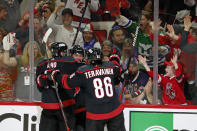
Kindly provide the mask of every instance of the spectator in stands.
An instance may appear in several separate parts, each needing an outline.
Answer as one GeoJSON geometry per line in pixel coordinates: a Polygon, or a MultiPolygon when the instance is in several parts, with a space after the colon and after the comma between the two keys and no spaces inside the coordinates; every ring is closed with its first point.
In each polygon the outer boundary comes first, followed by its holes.
{"type": "MultiPolygon", "coordinates": [[[[197,45],[196,41],[197,40],[193,41],[188,40],[191,39],[190,29],[191,29],[194,22],[191,21],[191,16],[186,16],[184,19],[184,29],[181,33],[181,37],[180,48],[183,52],[190,53],[191,56],[193,53],[193,58],[189,57],[187,57],[186,62],[191,64],[190,65],[186,70],[188,72],[189,69],[191,75],[189,76],[194,76],[187,79],[188,85],[188,89],[193,101],[196,106],[197,104],[197,67],[197,59],[196,61],[197,45]]],[[[197,34],[191,34],[193,35],[197,36],[197,34]]]]}
{"type": "Polygon", "coordinates": [[[146,88],[151,88],[152,90],[152,81],[149,77],[147,73],[140,71],[138,66],[138,62],[134,57],[130,63],[129,67],[128,74],[125,75],[126,79],[126,85],[125,83],[126,88],[124,97],[128,103],[133,104],[152,104],[152,99],[148,99],[146,95],[146,88]]]}
{"type": "Polygon", "coordinates": [[[41,23],[42,27],[46,30],[48,29],[47,22],[49,18],[54,10],[54,8],[52,6],[48,5],[47,5],[43,7],[41,11],[42,13],[42,18],[41,23]]]}
{"type": "Polygon", "coordinates": [[[112,42],[114,48],[118,48],[121,52],[122,49],[123,44],[122,46],[122,44],[124,40],[125,36],[123,30],[120,26],[116,25],[115,24],[112,28],[112,30],[110,32],[110,38],[112,42]]]}
{"type": "MultiPolygon", "coordinates": [[[[73,28],[71,24],[73,19],[73,11],[71,9],[67,8],[65,8],[62,12],[62,17],[63,25],[59,25],[55,24],[55,18],[57,14],[57,13],[61,8],[65,7],[65,4],[62,2],[56,7],[54,11],[49,18],[47,22],[47,25],[52,28],[55,33],[56,33],[55,38],[55,42],[65,42],[67,45],[69,50],[70,49],[71,49],[73,43],[77,30],[74,28],[73,28]]],[[[81,45],[79,46],[83,47],[83,39],[82,34],[83,33],[79,32],[76,40],[75,43],[76,44],[81,45]]]]}
{"type": "MultiPolygon", "coordinates": [[[[180,63],[177,62],[177,57],[178,57],[177,55],[173,57],[170,62],[165,61],[166,69],[166,74],[164,75],[160,75],[159,73],[158,79],[158,83],[163,87],[162,98],[164,104],[171,104],[169,105],[176,104],[186,104],[186,100],[185,98],[183,89],[184,85],[184,76],[182,73],[182,68],[180,64],[180,63]]],[[[153,72],[149,67],[147,64],[146,59],[146,57],[141,57],[143,56],[139,55],[138,59],[140,63],[144,66],[150,77],[153,77],[153,72]]]]}
{"type": "MultiPolygon", "coordinates": [[[[120,15],[120,17],[118,14],[116,21],[119,25],[124,27],[128,32],[130,34],[136,34],[137,27],[139,27],[139,29],[135,45],[134,46],[136,47],[137,53],[143,56],[146,56],[148,65],[152,68],[153,66],[153,41],[151,41],[150,36],[151,30],[152,32],[152,28],[150,24],[150,17],[151,15],[149,13],[143,12],[141,18],[140,23],[135,23],[134,21],[130,20],[125,17],[120,15]]],[[[166,56],[169,52],[169,46],[160,46],[158,49],[159,53],[160,53],[158,62],[159,68],[160,73],[163,73],[165,71],[163,67],[163,61],[165,61],[165,58],[166,56]]],[[[142,66],[140,66],[140,69],[144,69],[144,67],[142,66]]]]}
{"type": "MultiPolygon", "coordinates": [[[[39,45],[39,49],[40,47],[43,57],[45,54],[45,50],[46,48],[44,44],[42,44],[42,40],[45,33],[45,31],[41,25],[40,23],[40,19],[38,17],[34,17],[34,39],[39,45]]],[[[22,25],[24,26],[20,26],[16,31],[16,37],[20,42],[20,48],[23,53],[24,48],[26,44],[29,40],[29,26],[27,25],[22,25]]],[[[28,19],[27,17],[26,19],[28,19]]]]}
{"type": "Polygon", "coordinates": [[[100,43],[99,43],[98,39],[94,33],[94,29],[92,24],[87,24],[84,29],[83,32],[84,47],[85,51],[86,50],[93,48],[97,48],[101,49],[100,43]]]}
{"type": "Polygon", "coordinates": [[[0,5],[4,5],[2,6],[6,7],[7,15],[5,20],[1,21],[0,22],[0,27],[5,29],[8,32],[14,32],[17,27],[19,21],[21,16],[20,13],[20,2],[22,1],[16,0],[1,0],[0,3],[0,5]]]}
{"type": "Polygon", "coordinates": [[[111,42],[112,41],[106,40],[105,40],[102,45],[103,61],[109,61],[109,57],[111,52],[112,52],[113,46],[111,42]]]}
{"type": "MultiPolygon", "coordinates": [[[[47,22],[49,18],[54,10],[53,6],[52,6],[48,4],[47,5],[43,7],[41,11],[42,13],[41,25],[44,29],[45,30],[46,30],[50,27],[47,26],[47,22]]],[[[55,40],[55,32],[52,32],[50,35],[49,39],[47,40],[51,43],[53,43],[55,40]]]]}
{"type": "Polygon", "coordinates": [[[66,8],[69,8],[73,10],[73,21],[72,26],[77,27],[79,26],[79,23],[81,19],[83,11],[84,11],[85,7],[85,5],[86,1],[88,2],[88,3],[84,16],[83,21],[81,25],[81,28],[84,28],[86,24],[91,22],[91,12],[96,12],[99,8],[99,0],[69,0],[65,0],[67,1],[66,4],[66,8]]]}
{"type": "MultiPolygon", "coordinates": [[[[132,39],[127,38],[125,39],[124,40],[122,44],[123,44],[122,51],[122,53],[120,62],[123,72],[124,72],[129,69],[127,69],[129,64],[130,64],[129,62],[129,58],[131,58],[131,60],[134,56],[134,50],[133,50],[134,48],[132,46],[132,39]]],[[[122,95],[121,100],[122,98],[122,103],[124,103],[124,91],[123,93],[124,88],[122,87],[125,87],[124,82],[124,80],[122,80],[120,84],[120,87],[119,88],[115,88],[115,89],[117,93],[117,94],[121,95],[120,94],[122,95]]]]}
{"type": "Polygon", "coordinates": [[[0,44],[1,42],[0,49],[0,101],[13,101],[15,98],[15,90],[13,86],[14,84],[15,77],[13,76],[17,75],[14,73],[14,65],[15,67],[17,63],[14,57],[12,56],[13,57],[8,56],[10,55],[10,49],[14,44],[12,40],[11,42],[12,44],[9,43],[8,38],[13,36],[9,34],[7,36],[5,30],[1,29],[0,30],[0,44]]]}
{"type": "Polygon", "coordinates": [[[132,45],[133,42],[132,39],[128,38],[126,38],[123,43],[122,53],[121,58],[121,62],[120,62],[122,66],[123,70],[127,68],[129,58],[133,58],[134,56],[134,47],[132,45]]]}
{"type": "MultiPolygon", "coordinates": [[[[29,42],[25,45],[22,56],[18,56],[16,59],[18,62],[17,66],[18,74],[17,79],[16,96],[16,100],[19,101],[27,101],[29,100],[30,84],[30,75],[29,62],[30,56],[29,52],[30,48],[30,44],[29,42]]],[[[38,65],[37,64],[43,57],[41,51],[37,42],[35,40],[34,42],[34,65],[38,65]]],[[[37,88],[34,88],[34,94],[33,99],[37,101],[40,101],[41,97],[41,95],[37,88]]],[[[36,83],[35,84],[36,86],[36,83]]]]}
{"type": "MultiPolygon", "coordinates": [[[[42,1],[38,2],[37,2],[35,6],[33,11],[35,11],[33,13],[35,14],[33,15],[40,19],[42,18],[42,14],[44,10],[44,8],[49,6],[49,5],[42,1]]],[[[28,10],[21,18],[18,24],[18,26],[24,26],[28,25],[29,18],[30,14],[28,10]]]]}

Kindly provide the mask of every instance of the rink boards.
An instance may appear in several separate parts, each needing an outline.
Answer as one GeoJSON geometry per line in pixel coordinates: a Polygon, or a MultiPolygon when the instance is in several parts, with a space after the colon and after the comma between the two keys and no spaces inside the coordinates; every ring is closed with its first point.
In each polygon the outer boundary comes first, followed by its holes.
{"type": "MultiPolygon", "coordinates": [[[[124,113],[125,117],[125,126],[127,131],[156,131],[154,130],[161,131],[179,131],[184,130],[193,131],[197,130],[197,106],[169,106],[149,105],[125,105],[124,113]]],[[[1,104],[0,102],[0,131],[39,131],[38,126],[40,118],[40,114],[42,109],[40,108],[39,103],[33,103],[17,102],[11,103],[6,102],[2,102],[1,104]]]]}

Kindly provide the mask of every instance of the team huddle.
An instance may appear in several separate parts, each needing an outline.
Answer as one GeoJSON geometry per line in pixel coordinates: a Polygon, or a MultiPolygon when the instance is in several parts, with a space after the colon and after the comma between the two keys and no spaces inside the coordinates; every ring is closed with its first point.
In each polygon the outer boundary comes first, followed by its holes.
{"type": "Polygon", "coordinates": [[[37,65],[36,76],[38,89],[42,92],[42,103],[41,105],[43,109],[41,117],[40,126],[40,131],[47,130],[79,130],[79,128],[83,128],[83,130],[92,131],[103,131],[106,124],[109,131],[123,131],[125,130],[124,126],[123,107],[118,100],[118,96],[115,91],[115,85],[118,85],[120,81],[119,79],[121,71],[119,63],[117,59],[118,55],[114,54],[116,53],[111,54],[110,61],[102,61],[102,51],[97,48],[92,48],[85,52],[79,45],[75,45],[70,51],[70,56],[65,56],[68,54],[67,49],[67,44],[60,42],[56,42],[51,44],[51,48],[52,58],[43,60],[37,65]],[[61,99],[66,120],[66,122],[62,116],[61,107],[58,101],[58,96],[61,99]],[[88,61],[84,62],[85,61],[76,58],[74,54],[81,54],[84,58],[87,57],[88,61]],[[58,94],[55,92],[56,88],[58,88],[58,94]]]}

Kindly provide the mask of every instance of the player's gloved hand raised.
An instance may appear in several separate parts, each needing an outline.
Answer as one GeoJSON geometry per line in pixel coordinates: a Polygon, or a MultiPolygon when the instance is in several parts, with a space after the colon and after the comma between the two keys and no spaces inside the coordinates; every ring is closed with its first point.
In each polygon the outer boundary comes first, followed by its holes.
{"type": "Polygon", "coordinates": [[[49,69],[44,72],[44,73],[48,78],[48,80],[55,82],[56,82],[55,78],[55,74],[60,72],[60,70],[49,69]]]}
{"type": "Polygon", "coordinates": [[[120,64],[120,57],[121,57],[120,53],[118,49],[114,48],[112,52],[109,57],[109,61],[113,61],[111,62],[116,61],[116,63],[120,64]]]}

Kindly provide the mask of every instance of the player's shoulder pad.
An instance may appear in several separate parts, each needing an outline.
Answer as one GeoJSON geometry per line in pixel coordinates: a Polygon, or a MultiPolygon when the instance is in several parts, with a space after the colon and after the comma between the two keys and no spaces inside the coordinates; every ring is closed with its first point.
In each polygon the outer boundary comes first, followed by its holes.
{"type": "Polygon", "coordinates": [[[43,65],[47,63],[49,59],[43,59],[41,60],[40,60],[36,66],[38,67],[43,65]]]}
{"type": "Polygon", "coordinates": [[[70,56],[64,56],[62,57],[57,57],[56,60],[68,61],[69,63],[69,61],[72,62],[72,61],[75,62],[77,61],[72,57],[70,56]]]}
{"type": "Polygon", "coordinates": [[[86,64],[88,65],[83,65],[78,68],[77,72],[80,73],[87,71],[93,68],[93,67],[94,66],[90,65],[86,64]]]}
{"type": "Polygon", "coordinates": [[[107,67],[112,66],[110,67],[114,66],[118,66],[113,63],[114,62],[109,61],[105,61],[105,63],[104,61],[102,65],[105,67],[107,67]]]}

